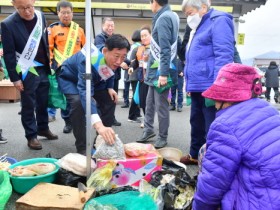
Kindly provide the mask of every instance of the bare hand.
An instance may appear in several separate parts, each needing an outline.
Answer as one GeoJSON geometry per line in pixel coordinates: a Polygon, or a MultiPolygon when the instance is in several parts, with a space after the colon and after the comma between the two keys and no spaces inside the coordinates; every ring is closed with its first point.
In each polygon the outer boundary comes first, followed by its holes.
{"type": "Polygon", "coordinates": [[[94,126],[99,135],[101,135],[107,144],[111,145],[115,143],[115,134],[114,130],[110,127],[106,127],[101,123],[103,122],[98,122],[94,124],[94,126]]]}
{"type": "Polygon", "coordinates": [[[146,63],[148,61],[149,57],[149,55],[148,54],[144,54],[143,57],[143,59],[146,63]]]}
{"type": "Polygon", "coordinates": [[[128,74],[131,75],[133,72],[134,71],[133,68],[129,68],[128,70],[128,74]]]}
{"type": "Polygon", "coordinates": [[[167,76],[159,76],[158,81],[158,86],[161,87],[167,85],[167,76]]]}
{"type": "Polygon", "coordinates": [[[3,49],[0,49],[0,57],[4,56],[3,55],[3,49]]]}
{"type": "Polygon", "coordinates": [[[21,80],[14,82],[14,86],[15,86],[17,90],[22,91],[24,91],[24,87],[21,80]]]}
{"type": "Polygon", "coordinates": [[[129,68],[127,64],[124,62],[122,62],[120,66],[121,66],[122,69],[127,70],[129,68]]]}
{"type": "Polygon", "coordinates": [[[111,98],[114,102],[115,103],[119,102],[118,101],[118,96],[116,92],[115,93],[114,89],[110,89],[112,88],[108,89],[108,92],[111,98]]]}
{"type": "Polygon", "coordinates": [[[183,75],[183,72],[180,72],[179,75],[181,77],[183,77],[184,73],[183,75]]]}

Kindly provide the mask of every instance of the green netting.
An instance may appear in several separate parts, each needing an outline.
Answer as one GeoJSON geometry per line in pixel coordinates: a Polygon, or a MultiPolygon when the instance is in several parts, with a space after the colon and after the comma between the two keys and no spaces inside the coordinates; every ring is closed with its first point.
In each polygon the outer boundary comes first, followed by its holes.
{"type": "Polygon", "coordinates": [[[5,208],[5,206],[9,199],[12,193],[12,184],[11,186],[9,175],[7,171],[0,170],[0,210],[4,210],[5,208]]]}
{"type": "Polygon", "coordinates": [[[137,191],[126,191],[114,194],[110,194],[98,197],[90,200],[85,206],[84,210],[95,210],[99,208],[101,209],[116,210],[114,209],[121,210],[157,210],[157,207],[152,198],[148,195],[143,195],[141,194],[137,191]]]}

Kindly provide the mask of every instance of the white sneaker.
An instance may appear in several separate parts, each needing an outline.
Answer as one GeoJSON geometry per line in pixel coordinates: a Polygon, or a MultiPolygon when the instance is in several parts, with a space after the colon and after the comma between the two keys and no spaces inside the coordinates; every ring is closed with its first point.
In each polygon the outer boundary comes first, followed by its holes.
{"type": "Polygon", "coordinates": [[[134,120],[128,119],[128,122],[137,123],[141,123],[141,120],[137,118],[138,119],[132,119],[134,120]]]}

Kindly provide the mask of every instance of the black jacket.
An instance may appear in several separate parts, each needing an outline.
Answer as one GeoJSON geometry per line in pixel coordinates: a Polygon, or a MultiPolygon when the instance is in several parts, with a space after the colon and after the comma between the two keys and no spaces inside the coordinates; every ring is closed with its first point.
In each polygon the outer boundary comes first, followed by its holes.
{"type": "MultiPolygon", "coordinates": [[[[29,37],[29,34],[21,18],[17,12],[15,12],[9,16],[1,22],[2,38],[3,48],[5,52],[4,55],[4,59],[11,81],[14,82],[22,79],[16,71],[16,64],[17,66],[16,57],[16,52],[22,53],[27,42],[29,37]]],[[[48,59],[47,63],[50,63],[49,58],[49,51],[48,40],[47,25],[46,20],[42,12],[42,32],[43,30],[42,37],[43,45],[45,49],[46,55],[48,59]]],[[[50,74],[50,67],[48,70],[50,74]]]]}

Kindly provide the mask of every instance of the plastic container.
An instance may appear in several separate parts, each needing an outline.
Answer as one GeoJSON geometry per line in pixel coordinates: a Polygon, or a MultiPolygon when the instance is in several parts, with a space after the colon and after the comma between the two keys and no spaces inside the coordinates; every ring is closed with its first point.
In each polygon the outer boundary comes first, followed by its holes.
{"type": "Polygon", "coordinates": [[[15,159],[11,157],[6,157],[6,160],[11,164],[12,164],[19,162],[15,159]]]}
{"type": "Polygon", "coordinates": [[[181,157],[182,157],[183,154],[182,151],[176,148],[170,147],[163,147],[165,148],[158,149],[158,151],[163,157],[163,158],[174,161],[178,161],[179,162],[181,157]]]}
{"type": "Polygon", "coordinates": [[[13,187],[13,190],[17,192],[17,193],[24,194],[27,192],[37,184],[42,182],[53,183],[56,177],[56,173],[58,172],[59,168],[59,166],[55,163],[59,160],[52,158],[32,158],[34,159],[29,159],[18,162],[10,166],[9,168],[12,169],[18,166],[23,166],[38,163],[53,163],[56,165],[56,169],[50,173],[42,175],[30,177],[18,177],[12,176],[10,175],[11,182],[13,187]]]}

